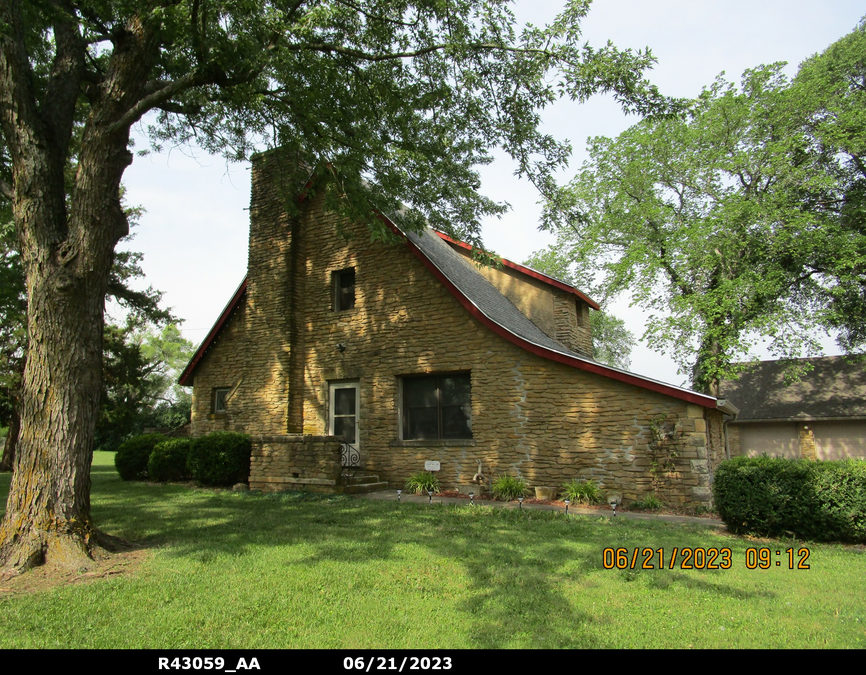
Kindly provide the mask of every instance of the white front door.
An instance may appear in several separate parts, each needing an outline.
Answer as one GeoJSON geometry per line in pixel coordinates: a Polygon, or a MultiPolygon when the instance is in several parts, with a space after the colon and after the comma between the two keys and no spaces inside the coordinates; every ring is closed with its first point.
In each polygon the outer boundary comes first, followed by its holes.
{"type": "Polygon", "coordinates": [[[344,465],[356,465],[360,462],[359,449],[359,428],[360,386],[358,381],[331,383],[329,387],[329,435],[341,437],[345,443],[351,446],[348,453],[344,452],[344,465]]]}

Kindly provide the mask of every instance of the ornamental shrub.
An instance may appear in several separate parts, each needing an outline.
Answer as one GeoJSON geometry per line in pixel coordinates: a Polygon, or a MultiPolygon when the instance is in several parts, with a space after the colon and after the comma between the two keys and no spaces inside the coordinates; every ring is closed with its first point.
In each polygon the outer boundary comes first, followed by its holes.
{"type": "Polygon", "coordinates": [[[527,486],[522,478],[504,475],[499,477],[492,483],[492,492],[495,498],[508,501],[516,499],[521,496],[525,496],[529,491],[527,486]]]}
{"type": "Polygon", "coordinates": [[[215,432],[206,436],[197,438],[192,441],[188,457],[188,467],[195,480],[202,485],[228,485],[249,481],[251,446],[251,441],[249,435],[230,432],[215,432]]]}
{"type": "Polygon", "coordinates": [[[420,472],[410,476],[405,485],[407,492],[420,495],[425,494],[432,490],[435,494],[439,492],[440,488],[437,476],[431,472],[420,472]]]}
{"type": "Polygon", "coordinates": [[[637,500],[629,504],[628,505],[628,511],[659,511],[664,507],[664,503],[654,494],[650,494],[641,500],[637,500]]]}
{"type": "Polygon", "coordinates": [[[755,458],[739,457],[722,463],[716,473],[713,487],[716,510],[731,532],[783,537],[793,532],[798,538],[821,541],[866,542],[866,462],[857,460],[837,461],[814,461],[764,457],[755,458]]]}
{"type": "Polygon", "coordinates": [[[575,479],[563,485],[562,492],[562,497],[575,504],[598,504],[602,499],[602,492],[600,487],[594,480],[578,481],[575,479]]]}
{"type": "Polygon", "coordinates": [[[148,464],[153,447],[167,439],[161,434],[146,434],[133,437],[121,443],[115,455],[115,466],[120,476],[124,481],[137,480],[146,480],[148,476],[148,464]]]}
{"type": "Polygon", "coordinates": [[[151,453],[148,465],[148,472],[150,480],[162,482],[186,480],[192,477],[187,465],[189,452],[192,441],[186,438],[166,439],[155,446],[151,453]]]}

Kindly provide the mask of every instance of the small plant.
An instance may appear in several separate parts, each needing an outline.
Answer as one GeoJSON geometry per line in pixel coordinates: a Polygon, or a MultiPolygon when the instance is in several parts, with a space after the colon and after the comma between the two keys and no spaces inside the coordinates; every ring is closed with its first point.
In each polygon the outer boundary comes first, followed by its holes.
{"type": "Polygon", "coordinates": [[[575,504],[596,504],[602,502],[602,492],[598,484],[594,480],[578,481],[576,479],[562,486],[562,496],[566,499],[575,504]]]}
{"type": "Polygon", "coordinates": [[[642,500],[638,500],[629,505],[629,510],[636,511],[657,511],[662,509],[664,505],[656,495],[650,494],[642,500]]]}
{"type": "Polygon", "coordinates": [[[430,490],[437,494],[440,490],[438,479],[434,473],[426,472],[419,472],[411,476],[407,481],[405,485],[406,490],[414,494],[427,494],[430,490]]]}
{"type": "Polygon", "coordinates": [[[497,478],[492,485],[492,493],[496,499],[511,501],[527,494],[529,490],[522,478],[504,475],[497,478]]]}

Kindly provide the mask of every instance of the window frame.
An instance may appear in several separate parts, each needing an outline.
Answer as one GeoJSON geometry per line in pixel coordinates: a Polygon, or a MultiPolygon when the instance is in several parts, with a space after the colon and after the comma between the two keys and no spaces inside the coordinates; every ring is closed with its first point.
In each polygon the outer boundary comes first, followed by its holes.
{"type": "Polygon", "coordinates": [[[357,305],[357,278],[355,266],[342,269],[332,272],[332,307],[334,312],[345,312],[353,310],[357,305]],[[342,291],[343,287],[341,282],[343,278],[348,276],[350,273],[352,279],[351,290],[351,301],[350,306],[343,306],[344,304],[342,291]]]}
{"type": "Polygon", "coordinates": [[[213,414],[227,414],[227,401],[231,391],[231,387],[216,387],[213,389],[212,410],[213,414]],[[219,407],[219,392],[225,392],[225,396],[223,398],[223,407],[219,407]]]}
{"type": "Polygon", "coordinates": [[[438,373],[405,375],[399,376],[399,418],[398,423],[400,440],[414,442],[434,442],[467,441],[473,440],[472,421],[472,384],[470,371],[455,371],[438,373]],[[410,436],[410,418],[408,400],[407,382],[413,380],[435,380],[437,420],[437,435],[433,437],[410,436]],[[444,429],[441,380],[447,378],[464,378],[469,389],[468,398],[468,416],[467,421],[468,435],[452,436],[445,436],[444,429]]]}

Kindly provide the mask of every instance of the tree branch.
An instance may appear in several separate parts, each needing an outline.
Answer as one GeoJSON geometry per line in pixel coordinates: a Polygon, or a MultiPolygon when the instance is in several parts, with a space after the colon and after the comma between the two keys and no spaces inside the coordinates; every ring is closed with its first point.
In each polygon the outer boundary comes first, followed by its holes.
{"type": "MultiPolygon", "coordinates": [[[[335,53],[371,62],[377,62],[422,56],[454,46],[450,43],[442,43],[433,45],[413,51],[399,52],[387,54],[375,54],[327,43],[308,43],[304,44],[292,44],[283,46],[284,49],[296,51],[319,51],[325,53],[335,53]]],[[[468,45],[469,49],[475,51],[502,51],[514,53],[543,55],[550,57],[555,56],[548,51],[542,49],[510,47],[501,44],[489,43],[477,43],[468,45]]]]}
{"type": "Polygon", "coordinates": [[[109,127],[109,134],[129,127],[137,121],[147,112],[183,90],[202,83],[198,81],[199,72],[195,70],[172,82],[171,82],[160,89],[142,98],[119,119],[109,127]]]}
{"type": "Polygon", "coordinates": [[[64,2],[57,2],[58,16],[53,25],[54,39],[56,51],[42,106],[40,111],[43,122],[53,138],[55,151],[62,157],[66,156],[71,136],[81,77],[84,68],[85,46],[78,29],[78,20],[71,7],[64,2]]]}
{"type": "MultiPolygon", "coordinates": [[[[348,0],[337,0],[338,4],[341,4],[360,13],[369,19],[406,27],[414,27],[418,25],[418,20],[410,23],[388,18],[383,16],[371,14],[364,10],[362,6],[348,0]]],[[[302,4],[299,1],[296,6],[302,4]]]]}

